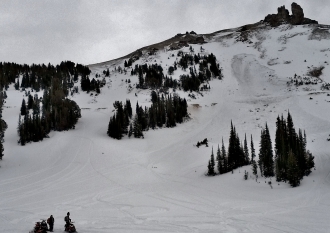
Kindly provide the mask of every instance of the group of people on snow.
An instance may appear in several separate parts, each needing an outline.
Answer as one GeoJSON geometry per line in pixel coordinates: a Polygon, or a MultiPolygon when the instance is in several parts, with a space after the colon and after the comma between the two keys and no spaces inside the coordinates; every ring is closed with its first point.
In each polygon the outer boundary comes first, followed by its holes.
{"type": "MultiPolygon", "coordinates": [[[[47,224],[46,223],[45,223],[45,227],[44,227],[45,229],[41,232],[47,231],[47,226],[48,223],[49,227],[48,231],[53,232],[53,231],[55,220],[53,216],[54,215],[49,215],[51,216],[47,219],[47,224]]],[[[67,214],[64,218],[65,224],[66,222],[65,227],[66,232],[67,230],[70,226],[71,225],[72,225],[71,223],[70,212],[67,212],[67,214]]],[[[43,222],[46,222],[45,221],[44,219],[43,222]]],[[[39,232],[39,231],[40,230],[36,231],[39,232]]]]}

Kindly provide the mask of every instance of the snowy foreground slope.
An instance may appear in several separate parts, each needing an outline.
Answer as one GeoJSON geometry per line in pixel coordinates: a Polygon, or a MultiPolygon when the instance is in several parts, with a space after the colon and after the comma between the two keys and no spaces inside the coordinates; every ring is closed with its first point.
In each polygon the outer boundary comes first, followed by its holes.
{"type": "MultiPolygon", "coordinates": [[[[33,228],[34,222],[52,214],[55,218],[54,232],[63,232],[63,217],[69,211],[79,233],[100,232],[252,232],[330,232],[330,156],[329,152],[330,116],[330,91],[321,89],[322,82],[330,82],[330,38],[328,28],[324,26],[293,26],[283,25],[275,29],[261,28],[249,34],[249,41],[239,41],[240,33],[233,29],[204,36],[208,43],[202,45],[206,54],[213,52],[223,69],[224,79],[210,81],[211,91],[196,94],[196,99],[189,98],[187,93],[176,91],[180,96],[188,99],[190,120],[176,127],[146,131],[144,139],[126,138],[116,140],[109,138],[106,133],[115,100],[124,101],[129,98],[134,108],[137,101],[141,106],[150,106],[150,90],[136,89],[137,77],[114,72],[114,66],[123,66],[125,60],[118,60],[90,66],[94,75],[108,68],[113,72],[98,97],[81,92],[72,97],[82,109],[82,116],[74,130],[63,132],[52,132],[49,138],[37,143],[28,144],[23,147],[17,144],[18,137],[16,131],[23,92],[19,92],[10,87],[3,114],[8,126],[5,137],[5,156],[0,165],[0,232],[27,232],[33,228]],[[243,167],[231,173],[213,177],[205,176],[212,145],[215,150],[223,137],[227,148],[231,119],[241,139],[252,134],[257,152],[259,143],[261,127],[268,123],[274,145],[276,116],[284,114],[285,118],[289,109],[296,128],[307,130],[307,148],[315,155],[316,170],[303,179],[299,187],[291,188],[287,183],[276,183],[273,177],[273,190],[267,183],[269,179],[260,178],[257,183],[252,176],[246,181],[242,178],[245,170],[252,174],[250,166],[243,167]],[[309,70],[321,66],[325,67],[317,85],[295,86],[286,84],[294,75],[306,77],[309,70]],[[195,147],[196,142],[208,137],[209,147],[195,147]],[[132,90],[128,90],[126,79],[131,79],[132,90]]],[[[166,70],[177,58],[177,51],[170,51],[165,48],[150,56],[144,55],[132,65],[159,63],[166,70]]],[[[174,72],[173,78],[178,78],[183,72],[180,68],[174,72]]],[[[192,45],[197,54],[201,45],[192,45]]],[[[190,48],[184,47],[181,51],[188,52],[190,48]]]]}

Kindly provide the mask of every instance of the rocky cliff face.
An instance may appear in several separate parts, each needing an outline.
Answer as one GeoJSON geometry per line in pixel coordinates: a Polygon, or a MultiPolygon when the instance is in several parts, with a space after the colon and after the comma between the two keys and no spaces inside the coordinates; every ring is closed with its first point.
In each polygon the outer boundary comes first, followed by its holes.
{"type": "Polygon", "coordinates": [[[318,22],[317,21],[306,18],[304,18],[304,14],[303,10],[300,5],[299,5],[294,2],[291,5],[291,7],[292,15],[290,15],[288,10],[283,6],[279,7],[278,9],[278,13],[276,14],[270,14],[265,17],[264,22],[268,23],[273,27],[275,27],[286,23],[294,25],[311,24],[318,24],[318,22]]]}

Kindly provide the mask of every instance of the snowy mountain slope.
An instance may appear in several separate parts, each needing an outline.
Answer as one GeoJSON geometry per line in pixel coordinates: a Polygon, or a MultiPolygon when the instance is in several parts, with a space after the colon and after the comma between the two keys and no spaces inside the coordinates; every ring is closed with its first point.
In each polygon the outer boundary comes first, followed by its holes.
{"type": "MultiPolygon", "coordinates": [[[[34,222],[51,214],[55,217],[55,232],[63,232],[63,217],[69,210],[79,232],[318,232],[329,232],[330,176],[329,138],[330,120],[330,90],[321,90],[322,82],[330,82],[330,58],[329,27],[321,25],[292,26],[283,25],[277,28],[261,26],[251,31],[243,38],[239,28],[204,35],[205,44],[190,44],[196,53],[201,53],[200,46],[206,50],[202,54],[214,53],[223,70],[224,80],[213,79],[209,84],[212,90],[194,94],[196,98],[191,98],[186,92],[175,90],[182,97],[187,98],[191,120],[172,128],[166,128],[146,131],[144,139],[126,138],[115,140],[106,135],[109,119],[113,112],[113,101],[130,99],[133,107],[137,102],[143,106],[150,106],[150,90],[137,89],[134,85],[138,82],[137,76],[117,72],[118,66],[124,67],[124,58],[90,66],[93,77],[109,67],[111,73],[99,95],[92,95],[81,92],[72,97],[82,109],[82,116],[74,130],[63,132],[52,132],[49,138],[37,143],[28,144],[23,147],[17,144],[18,137],[16,132],[19,110],[23,94],[10,87],[3,114],[8,126],[5,137],[5,156],[0,169],[0,232],[27,232],[32,229],[34,222]],[[289,109],[296,128],[305,128],[308,140],[307,147],[315,155],[316,169],[296,188],[290,188],[289,184],[273,182],[273,190],[267,183],[269,179],[260,178],[257,183],[252,176],[245,182],[243,178],[244,170],[251,171],[249,166],[243,167],[230,174],[206,178],[207,163],[211,153],[211,146],[215,150],[223,138],[227,148],[231,119],[241,139],[252,134],[257,152],[259,143],[261,127],[267,122],[274,141],[276,116],[284,114],[285,118],[289,109]],[[288,83],[294,75],[305,77],[312,68],[324,66],[323,73],[315,85],[296,86],[288,83]],[[208,137],[209,147],[195,147],[196,142],[208,137]],[[131,87],[126,83],[125,79],[131,79],[131,87]]],[[[132,64],[161,64],[165,72],[178,59],[176,50],[169,50],[170,43],[163,43],[153,55],[149,55],[150,50],[141,50],[142,56],[132,64]]],[[[176,79],[185,72],[179,68],[172,76],[176,79]]],[[[181,47],[182,52],[189,52],[189,47],[181,47]]]]}

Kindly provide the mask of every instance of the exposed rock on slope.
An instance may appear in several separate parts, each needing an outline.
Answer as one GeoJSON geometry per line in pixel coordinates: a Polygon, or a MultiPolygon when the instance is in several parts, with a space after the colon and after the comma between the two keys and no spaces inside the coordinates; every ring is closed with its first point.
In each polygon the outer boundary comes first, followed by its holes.
{"type": "Polygon", "coordinates": [[[303,10],[300,5],[299,5],[294,2],[291,5],[291,7],[292,15],[289,15],[289,11],[284,7],[286,6],[282,6],[278,8],[278,13],[276,14],[270,14],[265,17],[264,22],[269,23],[272,27],[276,27],[282,24],[287,23],[294,25],[311,24],[318,24],[318,22],[314,20],[306,18],[304,18],[304,14],[303,10]]]}

